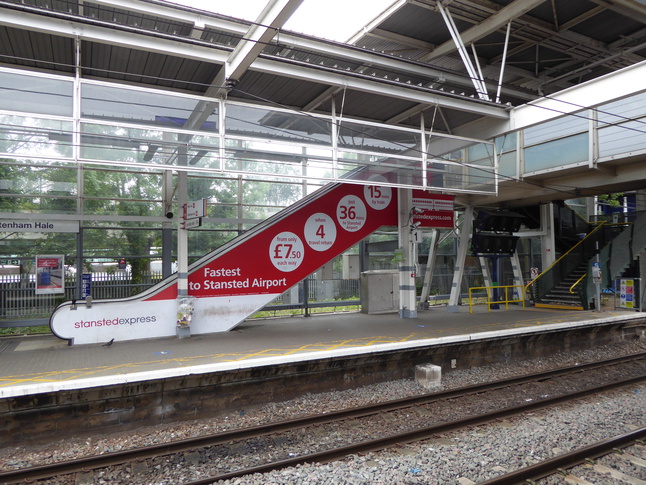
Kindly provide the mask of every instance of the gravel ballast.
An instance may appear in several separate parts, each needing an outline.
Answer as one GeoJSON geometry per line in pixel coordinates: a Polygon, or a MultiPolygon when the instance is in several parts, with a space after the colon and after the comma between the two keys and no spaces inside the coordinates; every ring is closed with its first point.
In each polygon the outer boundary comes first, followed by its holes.
{"type": "MultiPolygon", "coordinates": [[[[512,469],[532,464],[578,447],[645,426],[646,385],[602,394],[552,409],[537,411],[523,418],[512,418],[492,424],[475,427],[376,453],[349,457],[341,462],[305,465],[261,475],[254,475],[222,481],[226,484],[327,484],[410,484],[467,485],[488,479],[512,469]]],[[[283,403],[272,403],[252,409],[240,409],[237,413],[206,420],[142,428],[135,432],[65,439],[46,445],[6,448],[0,458],[0,468],[6,470],[103,453],[236,428],[254,426],[261,424],[426,393],[426,389],[413,380],[401,380],[347,391],[309,395],[283,403]]],[[[581,352],[555,355],[549,358],[505,365],[501,364],[445,373],[440,391],[530,373],[642,352],[646,349],[638,340],[581,352]]],[[[97,472],[90,483],[131,484],[174,484],[179,482],[160,466],[153,479],[132,473],[97,472]]],[[[180,474],[187,480],[204,477],[195,473],[199,465],[182,463],[180,474]]]]}

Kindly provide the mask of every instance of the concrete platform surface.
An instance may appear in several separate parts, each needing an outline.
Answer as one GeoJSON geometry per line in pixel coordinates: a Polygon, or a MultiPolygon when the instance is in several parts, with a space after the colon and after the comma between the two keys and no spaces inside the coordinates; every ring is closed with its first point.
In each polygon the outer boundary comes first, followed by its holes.
{"type": "Polygon", "coordinates": [[[183,339],[171,338],[116,342],[111,345],[82,345],[68,346],[67,342],[50,335],[40,336],[5,337],[0,339],[0,397],[34,394],[62,389],[74,389],[184,375],[275,364],[408,347],[473,340],[517,333],[535,332],[567,327],[577,327],[630,319],[642,319],[644,315],[633,311],[607,310],[600,312],[553,310],[532,308],[488,311],[477,307],[471,315],[466,307],[455,313],[449,313],[443,306],[419,312],[416,319],[403,319],[395,314],[368,315],[360,313],[348,313],[256,320],[248,321],[231,332],[194,336],[183,339]]]}

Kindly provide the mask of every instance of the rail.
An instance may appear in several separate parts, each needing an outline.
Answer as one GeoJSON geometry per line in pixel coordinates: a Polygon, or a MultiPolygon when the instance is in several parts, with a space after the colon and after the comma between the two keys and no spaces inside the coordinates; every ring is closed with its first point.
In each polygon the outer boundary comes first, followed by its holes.
{"type": "MultiPolygon", "coordinates": [[[[465,387],[350,408],[252,427],[230,430],[210,435],[200,436],[128,450],[112,452],[15,470],[0,471],[0,483],[25,483],[29,481],[41,480],[70,473],[80,472],[194,450],[205,447],[237,442],[247,439],[350,419],[370,416],[412,407],[416,407],[471,395],[480,395],[485,392],[498,390],[513,386],[585,373],[597,374],[596,370],[621,365],[633,368],[635,363],[644,359],[646,354],[640,353],[602,361],[572,366],[465,387]]],[[[260,473],[307,463],[332,461],[342,459],[351,454],[375,451],[404,443],[426,439],[432,436],[540,409],[627,386],[632,386],[644,381],[646,376],[640,375],[622,380],[613,380],[597,387],[575,390],[567,394],[548,397],[542,400],[529,402],[430,426],[313,453],[259,465],[249,469],[242,469],[186,483],[193,485],[213,483],[254,473],[260,473]]]]}
{"type": "MultiPolygon", "coordinates": [[[[596,458],[618,452],[623,448],[636,444],[641,444],[646,436],[646,426],[636,430],[592,444],[535,464],[480,483],[480,485],[512,485],[522,483],[532,483],[536,480],[558,474],[562,480],[568,475],[566,470],[582,463],[589,463],[596,458]]],[[[630,483],[643,483],[639,481],[630,483]]],[[[574,480],[568,483],[575,483],[574,480]]]]}
{"type": "Polygon", "coordinates": [[[505,308],[507,311],[509,307],[509,303],[522,303],[522,307],[525,308],[525,287],[522,285],[507,285],[505,286],[490,286],[469,288],[469,313],[472,313],[473,307],[480,303],[475,302],[475,298],[472,294],[477,290],[486,290],[487,300],[484,304],[488,305],[488,311],[491,311],[491,305],[505,303],[505,308]],[[498,291],[495,290],[504,290],[504,299],[497,299],[498,291]],[[520,291],[513,291],[511,300],[509,297],[509,289],[518,288],[520,291]],[[517,295],[517,298],[512,298],[517,295]]]}

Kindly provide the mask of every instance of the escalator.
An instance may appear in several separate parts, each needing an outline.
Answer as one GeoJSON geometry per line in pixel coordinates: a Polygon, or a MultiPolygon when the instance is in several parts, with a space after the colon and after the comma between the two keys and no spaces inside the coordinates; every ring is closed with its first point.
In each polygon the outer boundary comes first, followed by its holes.
{"type": "Polygon", "coordinates": [[[398,214],[396,192],[389,187],[337,183],[325,186],[192,264],[187,274],[189,298],[179,299],[177,273],[138,295],[122,299],[75,302],[65,302],[55,309],[50,319],[50,326],[54,334],[73,343],[92,343],[178,335],[178,309],[181,304],[183,315],[190,312],[190,335],[228,331],[294,285],[381,227],[397,225],[398,214]]]}

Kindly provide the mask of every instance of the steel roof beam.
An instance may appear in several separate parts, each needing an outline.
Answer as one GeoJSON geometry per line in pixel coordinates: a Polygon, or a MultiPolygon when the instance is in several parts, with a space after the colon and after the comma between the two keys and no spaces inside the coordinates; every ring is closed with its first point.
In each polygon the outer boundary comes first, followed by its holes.
{"type": "MultiPolygon", "coordinates": [[[[187,42],[162,34],[156,36],[142,35],[138,29],[125,27],[116,29],[112,26],[100,26],[44,17],[8,9],[1,9],[0,24],[73,38],[78,36],[81,40],[137,49],[223,65],[229,56],[229,51],[197,41],[187,42]]],[[[326,70],[314,65],[301,64],[297,65],[287,59],[281,60],[258,57],[251,69],[279,76],[290,76],[303,80],[379,94],[420,103],[437,104],[444,107],[502,119],[508,119],[508,111],[504,108],[474,101],[468,98],[438,94],[413,86],[400,86],[368,79],[361,79],[360,74],[335,72],[326,70]]]]}
{"type": "Polygon", "coordinates": [[[646,23],[646,5],[638,0],[590,0],[594,3],[628,17],[639,21],[642,23],[646,23]]]}
{"type": "MultiPolygon", "coordinates": [[[[510,22],[521,16],[544,2],[546,0],[516,0],[493,15],[475,26],[460,34],[462,40],[465,45],[471,44],[504,27],[510,22]]],[[[420,59],[427,62],[450,53],[457,49],[455,42],[452,39],[439,46],[431,52],[420,59]]]]}
{"type": "Polygon", "coordinates": [[[245,36],[238,44],[227,60],[225,67],[226,77],[227,80],[238,80],[251,65],[258,56],[296,10],[301,4],[303,0],[270,0],[257,19],[249,29],[245,36]]]}
{"type": "Polygon", "coordinates": [[[442,95],[424,89],[404,88],[397,85],[356,77],[351,74],[344,74],[322,70],[317,70],[303,65],[287,64],[280,64],[280,69],[276,70],[276,63],[260,57],[253,66],[253,70],[270,73],[296,79],[341,87],[362,92],[377,94],[418,103],[437,105],[446,108],[502,119],[509,119],[508,110],[491,103],[478,102],[466,97],[442,95]]]}
{"type": "MultiPolygon", "coordinates": [[[[314,51],[315,55],[346,58],[349,62],[369,68],[391,70],[400,76],[405,75],[435,79],[445,81],[453,85],[467,87],[471,86],[470,80],[464,76],[447,71],[434,68],[425,63],[401,59],[397,57],[352,46],[281,31],[280,44],[288,48],[297,48],[314,51]]],[[[173,16],[174,11],[168,7],[134,1],[130,4],[130,0],[97,0],[103,4],[117,8],[128,8],[135,11],[164,18],[170,18],[193,24],[192,35],[201,30],[212,28],[243,37],[248,28],[248,24],[211,17],[205,12],[201,16],[181,9],[177,9],[177,15],[173,16]]],[[[148,32],[122,25],[82,18],[72,14],[65,14],[54,12],[48,21],[71,22],[77,26],[76,33],[81,32],[100,24],[118,31],[139,32],[143,37],[148,36],[169,39],[175,42],[191,41],[229,52],[225,47],[207,43],[196,38],[188,38],[157,32],[148,32]]],[[[0,17],[0,24],[4,23],[21,29],[33,27],[32,21],[16,22],[11,19],[20,11],[0,8],[3,13],[0,17]]],[[[520,99],[530,100],[535,97],[531,92],[506,86],[505,93],[520,99]]],[[[20,6],[20,8],[29,11],[38,11],[36,7],[20,6]]],[[[30,13],[22,12],[23,18],[27,19],[30,13]]],[[[52,33],[44,27],[41,32],[52,33]]]]}

